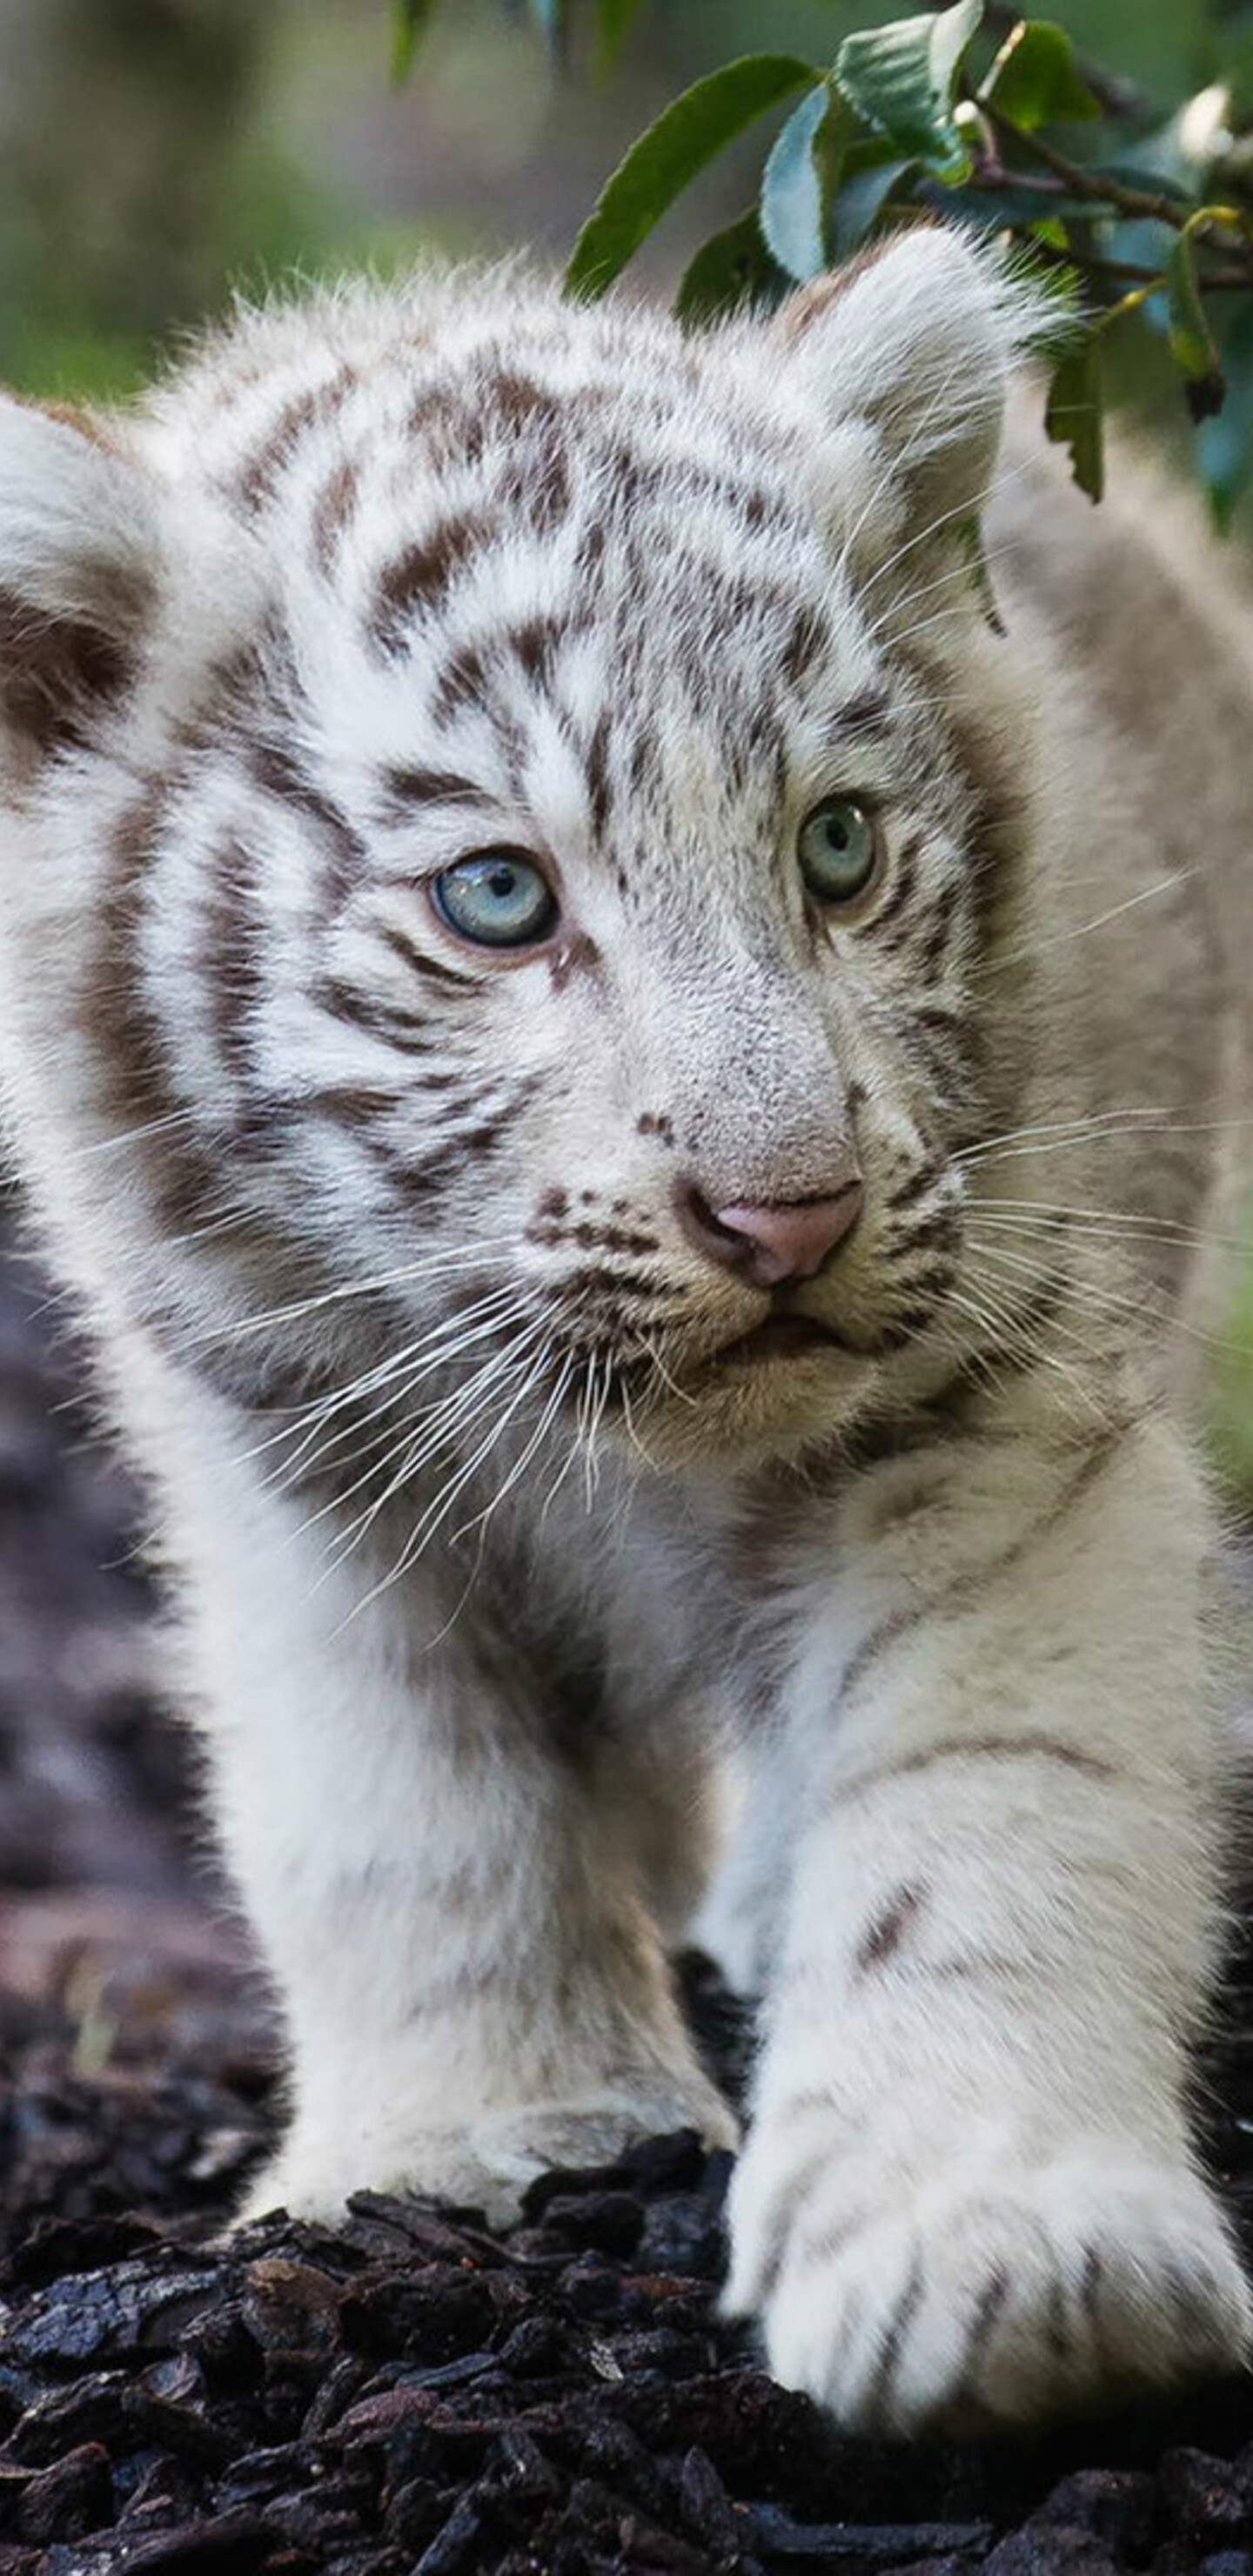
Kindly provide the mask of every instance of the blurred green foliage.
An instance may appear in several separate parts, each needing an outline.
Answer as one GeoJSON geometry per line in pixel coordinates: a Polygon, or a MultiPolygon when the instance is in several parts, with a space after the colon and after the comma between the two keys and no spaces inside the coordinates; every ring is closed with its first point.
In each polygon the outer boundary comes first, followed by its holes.
{"type": "MultiPolygon", "coordinates": [[[[1213,0],[1190,34],[1204,85],[1160,101],[1116,66],[1111,72],[1080,53],[1064,24],[1021,16],[1000,0],[951,0],[901,18],[873,15],[801,55],[774,46],[730,54],[667,101],[608,177],[576,241],[565,275],[570,293],[602,295],[693,181],[747,129],[784,103],[789,111],[761,160],[751,207],[703,243],[678,287],[677,310],[704,320],[747,301],[769,304],[920,212],[1011,245],[1058,306],[1054,371],[1043,412],[1048,435],[1068,446],[1075,478],[1094,500],[1101,496],[1108,350],[1120,324],[1161,334],[1195,429],[1194,457],[1215,521],[1225,527],[1253,472],[1253,454],[1229,424],[1253,412],[1253,353],[1246,324],[1253,304],[1253,72],[1246,0],[1213,0]]],[[[529,0],[529,14],[563,66],[581,30],[601,68],[614,60],[638,13],[633,0],[529,0]]],[[[392,0],[395,70],[406,76],[434,14],[434,0],[392,0]]]]}
{"type": "Polygon", "coordinates": [[[1253,1215],[1243,1228],[1244,1253],[1238,1267],[1236,1288],[1225,1313],[1208,1329],[1201,1344],[1206,1424],[1211,1457],[1223,1489],[1244,1519],[1253,1514],[1253,1215]]]}

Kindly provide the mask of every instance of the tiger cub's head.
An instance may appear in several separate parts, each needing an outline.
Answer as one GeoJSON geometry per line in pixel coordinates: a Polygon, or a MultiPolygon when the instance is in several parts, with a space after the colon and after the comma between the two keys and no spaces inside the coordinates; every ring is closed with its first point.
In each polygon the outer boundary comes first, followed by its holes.
{"type": "Polygon", "coordinates": [[[513,271],[338,290],[241,320],[132,415],[84,424],[8,404],[0,421],[0,634],[10,811],[41,846],[39,895],[5,894],[47,1029],[66,1031],[66,1118],[122,1146],[113,1260],[202,1356],[218,1315],[244,1398],[363,1334],[379,1360],[421,1340],[452,1368],[497,1363],[495,1398],[644,1424],[657,1454],[767,1454],[830,1430],[961,1325],[962,1151],[1013,1079],[986,1013],[989,962],[1012,902],[1020,821],[1003,665],[970,564],[971,532],[994,463],[1023,301],[952,234],[922,229],[796,296],[778,315],[696,335],[623,303],[581,309],[513,271]]]}

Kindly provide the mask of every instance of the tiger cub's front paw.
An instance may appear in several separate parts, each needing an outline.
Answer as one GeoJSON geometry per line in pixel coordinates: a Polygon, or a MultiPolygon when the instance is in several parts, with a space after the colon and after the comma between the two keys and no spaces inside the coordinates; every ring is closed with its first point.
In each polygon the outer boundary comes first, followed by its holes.
{"type": "Polygon", "coordinates": [[[953,2159],[924,2181],[905,2176],[891,2189],[881,2161],[805,2147],[800,2124],[781,2153],[777,2132],[752,2138],[732,2187],[733,2265],[726,2303],[732,2314],[759,2313],[770,2367],[783,2384],[806,2391],[852,2430],[905,2435],[929,2426],[959,2434],[1045,2417],[1129,2388],[1232,2369],[1249,2359],[1253,2306],[1225,2222],[1208,2189],[1187,2166],[1152,2162],[1120,2144],[1084,2140],[1035,2165],[1010,2157],[953,2159]]]}
{"type": "Polygon", "coordinates": [[[526,2185],[551,2166],[589,2167],[612,2162],[626,2147],[646,2136],[692,2126],[709,2146],[734,2146],[737,2134],[734,2118],[714,2090],[694,2074],[690,2085],[660,2076],[655,2086],[613,2088],[569,2101],[541,2101],[490,2112],[452,2127],[414,2120],[402,2126],[342,2123],[322,2129],[298,2125],[278,2153],[253,2182],[238,2224],[282,2206],[292,2215],[341,2221],[349,2194],[363,2188],[443,2201],[482,2210],[490,2226],[503,2229],[517,2219],[526,2185]]]}

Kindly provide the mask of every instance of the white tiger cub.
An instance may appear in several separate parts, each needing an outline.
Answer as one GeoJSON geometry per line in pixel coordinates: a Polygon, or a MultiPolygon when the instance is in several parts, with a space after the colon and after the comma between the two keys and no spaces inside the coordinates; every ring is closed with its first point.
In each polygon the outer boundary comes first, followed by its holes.
{"type": "Polygon", "coordinates": [[[697,337],[625,302],[580,310],[517,271],[343,288],[241,320],[132,413],[77,419],[8,403],[0,419],[4,776],[1,1044],[15,1153],[55,1259],[88,1315],[115,1415],[156,1494],[221,1836],[283,2003],[292,2052],[290,2132],[251,2203],[331,2216],[356,2185],[452,2194],[504,2218],[533,2172],[681,2122],[733,2138],[679,2018],[666,1960],[714,1849],[713,1769],[733,1744],[749,1766],[743,1835],[707,1917],[734,1972],[765,1995],[753,2114],[732,2190],[730,2308],[759,2313],[772,2368],[859,2428],[1009,2420],[1243,2356],[1251,2311],[1230,2233],[1189,2135],[1189,2055],[1217,1966],[1225,1772],[1213,1514],[1170,1390],[1194,1264],[1244,1085],[1253,761],[1253,625],[1203,545],[1124,475],[1097,514],[1025,443],[990,500],[984,533],[1006,631],[994,632],[968,567],[1030,304],[952,234],[920,229],[783,308],[697,337]]]}

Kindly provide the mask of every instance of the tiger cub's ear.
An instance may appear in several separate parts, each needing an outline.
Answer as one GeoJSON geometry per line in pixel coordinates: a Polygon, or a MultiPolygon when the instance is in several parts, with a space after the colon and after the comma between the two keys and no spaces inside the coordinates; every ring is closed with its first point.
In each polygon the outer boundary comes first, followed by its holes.
{"type": "Polygon", "coordinates": [[[132,678],[157,603],[162,556],[157,491],[148,477],[113,445],[90,417],[47,410],[0,395],[0,714],[14,733],[42,753],[79,742],[132,678]]]}
{"type": "Polygon", "coordinates": [[[1018,357],[1057,325],[1057,310],[1046,295],[1011,276],[995,254],[972,246],[951,227],[919,225],[891,238],[788,298],[770,325],[794,385],[799,379],[819,416],[834,433],[869,432],[873,445],[876,491],[863,523],[865,551],[909,525],[953,524],[976,514],[984,500],[999,448],[1009,383],[1018,357]]]}

